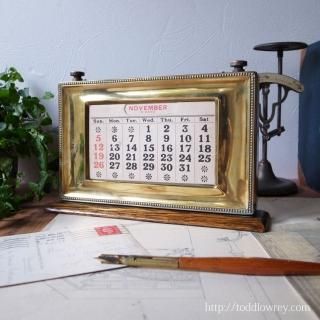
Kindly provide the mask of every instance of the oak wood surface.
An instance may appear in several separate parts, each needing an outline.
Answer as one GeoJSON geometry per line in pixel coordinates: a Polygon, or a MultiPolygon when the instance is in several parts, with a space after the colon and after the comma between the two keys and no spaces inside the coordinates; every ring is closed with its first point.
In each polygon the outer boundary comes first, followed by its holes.
{"type": "Polygon", "coordinates": [[[219,228],[239,230],[259,232],[264,232],[268,230],[270,223],[270,217],[268,213],[263,211],[259,211],[253,216],[228,215],[224,214],[201,213],[197,212],[161,209],[134,207],[90,204],[85,203],[61,201],[61,202],[54,203],[47,207],[48,212],[60,213],[77,214],[123,219],[130,219],[144,221],[176,224],[219,228]]]}
{"type": "MultiPolygon", "coordinates": [[[[182,217],[177,212],[167,212],[171,210],[158,209],[157,212],[149,212],[153,209],[141,208],[130,208],[122,207],[115,210],[111,205],[102,212],[95,211],[97,205],[79,204],[79,210],[72,210],[71,214],[80,214],[101,216],[128,219],[136,219],[148,221],[155,221],[165,223],[175,223],[195,225],[202,225],[207,222],[209,226],[220,228],[232,228],[232,224],[228,223],[231,221],[236,228],[239,227],[243,230],[253,231],[252,224],[258,233],[268,230],[267,222],[270,222],[268,215],[260,218],[246,219],[237,216],[215,215],[214,221],[206,214],[186,214],[182,217]],[[201,222],[196,218],[200,218],[201,222]]],[[[40,231],[60,212],[62,213],[63,209],[70,208],[70,203],[66,204],[58,201],[58,197],[56,193],[45,196],[40,202],[33,202],[26,204],[24,208],[11,217],[5,218],[0,220],[0,236],[34,232],[40,231]],[[56,209],[49,211],[46,208],[56,209]]],[[[308,188],[299,186],[299,193],[293,197],[319,197],[320,193],[314,192],[308,188]]],[[[72,207],[77,207],[76,202],[72,207]]],[[[64,210],[66,212],[69,210],[64,210]]]]}
{"type": "Polygon", "coordinates": [[[51,195],[45,197],[42,201],[38,202],[33,202],[26,204],[24,208],[20,210],[14,215],[0,220],[0,236],[3,236],[19,234],[41,231],[56,215],[45,210],[45,207],[51,203],[58,200],[56,195],[51,195]]]}

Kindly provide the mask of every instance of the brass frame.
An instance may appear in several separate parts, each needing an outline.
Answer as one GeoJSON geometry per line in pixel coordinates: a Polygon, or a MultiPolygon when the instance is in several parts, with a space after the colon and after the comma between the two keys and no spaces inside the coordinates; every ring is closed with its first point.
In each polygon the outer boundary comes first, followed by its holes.
{"type": "Polygon", "coordinates": [[[62,200],[95,203],[162,208],[220,213],[252,215],[255,211],[256,193],[256,136],[257,132],[256,119],[258,83],[257,73],[253,72],[206,74],[100,81],[70,82],[59,84],[59,102],[60,182],[60,196],[62,200]],[[87,149],[88,141],[87,120],[88,114],[86,105],[88,101],[103,102],[113,104],[128,103],[199,101],[209,101],[213,99],[223,101],[218,104],[217,121],[218,131],[217,135],[218,153],[216,163],[218,184],[212,187],[120,182],[93,180],[88,179],[88,160],[87,149]]]}

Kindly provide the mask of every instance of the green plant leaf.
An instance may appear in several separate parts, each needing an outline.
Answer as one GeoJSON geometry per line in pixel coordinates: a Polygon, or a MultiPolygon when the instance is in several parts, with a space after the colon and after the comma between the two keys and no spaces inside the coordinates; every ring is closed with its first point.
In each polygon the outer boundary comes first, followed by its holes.
{"type": "Polygon", "coordinates": [[[4,182],[0,180],[0,218],[5,217],[9,215],[18,208],[18,207],[20,203],[19,197],[16,197],[12,191],[12,186],[11,186],[4,182]]]}
{"type": "Polygon", "coordinates": [[[9,95],[9,89],[7,88],[0,88],[0,99],[3,98],[7,98],[9,95]]]}
{"type": "Polygon", "coordinates": [[[53,98],[53,93],[47,92],[40,98],[35,96],[31,96],[28,89],[20,89],[16,82],[23,82],[22,76],[15,68],[11,67],[0,74],[0,181],[0,217],[10,214],[17,209],[22,201],[30,200],[33,198],[40,199],[44,193],[44,189],[53,184],[56,179],[56,173],[48,169],[48,144],[52,139],[51,134],[44,129],[44,127],[52,124],[52,120],[45,107],[40,101],[43,99],[49,99],[53,98]],[[36,156],[39,168],[39,179],[35,182],[30,182],[30,187],[31,191],[25,192],[23,196],[19,196],[14,193],[14,187],[19,181],[19,176],[12,179],[12,174],[9,179],[9,172],[12,167],[16,168],[16,158],[12,164],[4,155],[17,156],[18,158],[34,155],[36,156]]]}
{"type": "Polygon", "coordinates": [[[16,116],[20,117],[22,115],[23,111],[23,106],[20,104],[15,104],[17,105],[13,105],[13,115],[16,116]]]}
{"type": "Polygon", "coordinates": [[[1,131],[5,130],[7,126],[5,122],[0,122],[0,131],[1,131]]]}
{"type": "Polygon", "coordinates": [[[4,78],[7,79],[3,81],[10,81],[14,82],[18,81],[19,82],[23,82],[24,80],[21,75],[14,67],[11,67],[7,70],[6,75],[7,77],[4,78]]]}
{"type": "Polygon", "coordinates": [[[52,123],[52,121],[50,117],[46,116],[41,122],[40,124],[43,126],[51,125],[52,123]]]}
{"type": "Polygon", "coordinates": [[[15,209],[13,205],[11,205],[13,204],[9,202],[5,202],[5,207],[7,208],[11,211],[13,211],[15,209]]]}
{"type": "Polygon", "coordinates": [[[38,122],[36,121],[29,121],[25,123],[24,122],[23,127],[27,130],[34,129],[38,127],[38,122]]]}
{"type": "Polygon", "coordinates": [[[53,93],[52,93],[48,91],[46,91],[43,96],[42,99],[47,100],[54,98],[54,97],[53,93]]]}
{"type": "Polygon", "coordinates": [[[4,175],[9,176],[10,173],[12,169],[13,165],[13,161],[12,157],[6,156],[0,156],[0,172],[6,174],[4,175]]]}

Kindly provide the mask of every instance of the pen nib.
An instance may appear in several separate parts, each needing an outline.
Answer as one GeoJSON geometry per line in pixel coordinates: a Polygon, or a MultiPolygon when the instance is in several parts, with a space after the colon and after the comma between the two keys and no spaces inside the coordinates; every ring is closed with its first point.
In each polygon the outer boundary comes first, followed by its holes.
{"type": "Polygon", "coordinates": [[[114,255],[102,254],[98,256],[97,259],[101,261],[101,263],[114,264],[123,264],[119,255],[114,255]]]}

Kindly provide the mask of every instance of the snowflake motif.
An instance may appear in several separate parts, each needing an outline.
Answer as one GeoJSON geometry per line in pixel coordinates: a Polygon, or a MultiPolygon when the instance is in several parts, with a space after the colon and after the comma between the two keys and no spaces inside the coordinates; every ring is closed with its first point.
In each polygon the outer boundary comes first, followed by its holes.
{"type": "Polygon", "coordinates": [[[113,172],[112,175],[113,178],[116,179],[118,178],[118,173],[117,172],[113,172]]]}
{"type": "Polygon", "coordinates": [[[101,171],[97,171],[96,174],[97,177],[100,178],[102,177],[102,175],[101,171]]]}
{"type": "Polygon", "coordinates": [[[188,176],[187,175],[183,175],[181,178],[184,182],[188,181],[188,176]]]}
{"type": "Polygon", "coordinates": [[[135,131],[133,126],[129,126],[128,129],[129,133],[133,133],[135,131]]]}
{"type": "Polygon", "coordinates": [[[131,173],[128,175],[129,179],[134,179],[135,178],[135,174],[133,173],[131,173]]]}
{"type": "Polygon", "coordinates": [[[95,129],[96,133],[100,133],[101,132],[101,128],[100,127],[96,127],[96,131],[95,129]]]}
{"type": "Polygon", "coordinates": [[[169,181],[171,178],[172,177],[168,174],[165,174],[163,177],[163,178],[165,181],[169,181]]]}
{"type": "Polygon", "coordinates": [[[208,181],[208,177],[206,176],[201,176],[201,181],[204,183],[208,181]]]}
{"type": "Polygon", "coordinates": [[[201,167],[201,171],[203,172],[207,172],[208,171],[208,167],[204,165],[201,167]]]}
{"type": "Polygon", "coordinates": [[[113,133],[117,133],[118,132],[118,128],[115,126],[113,126],[111,130],[112,130],[113,133]]]}
{"type": "Polygon", "coordinates": [[[147,180],[151,180],[152,178],[152,174],[148,173],[147,173],[145,177],[146,177],[147,180]]]}

